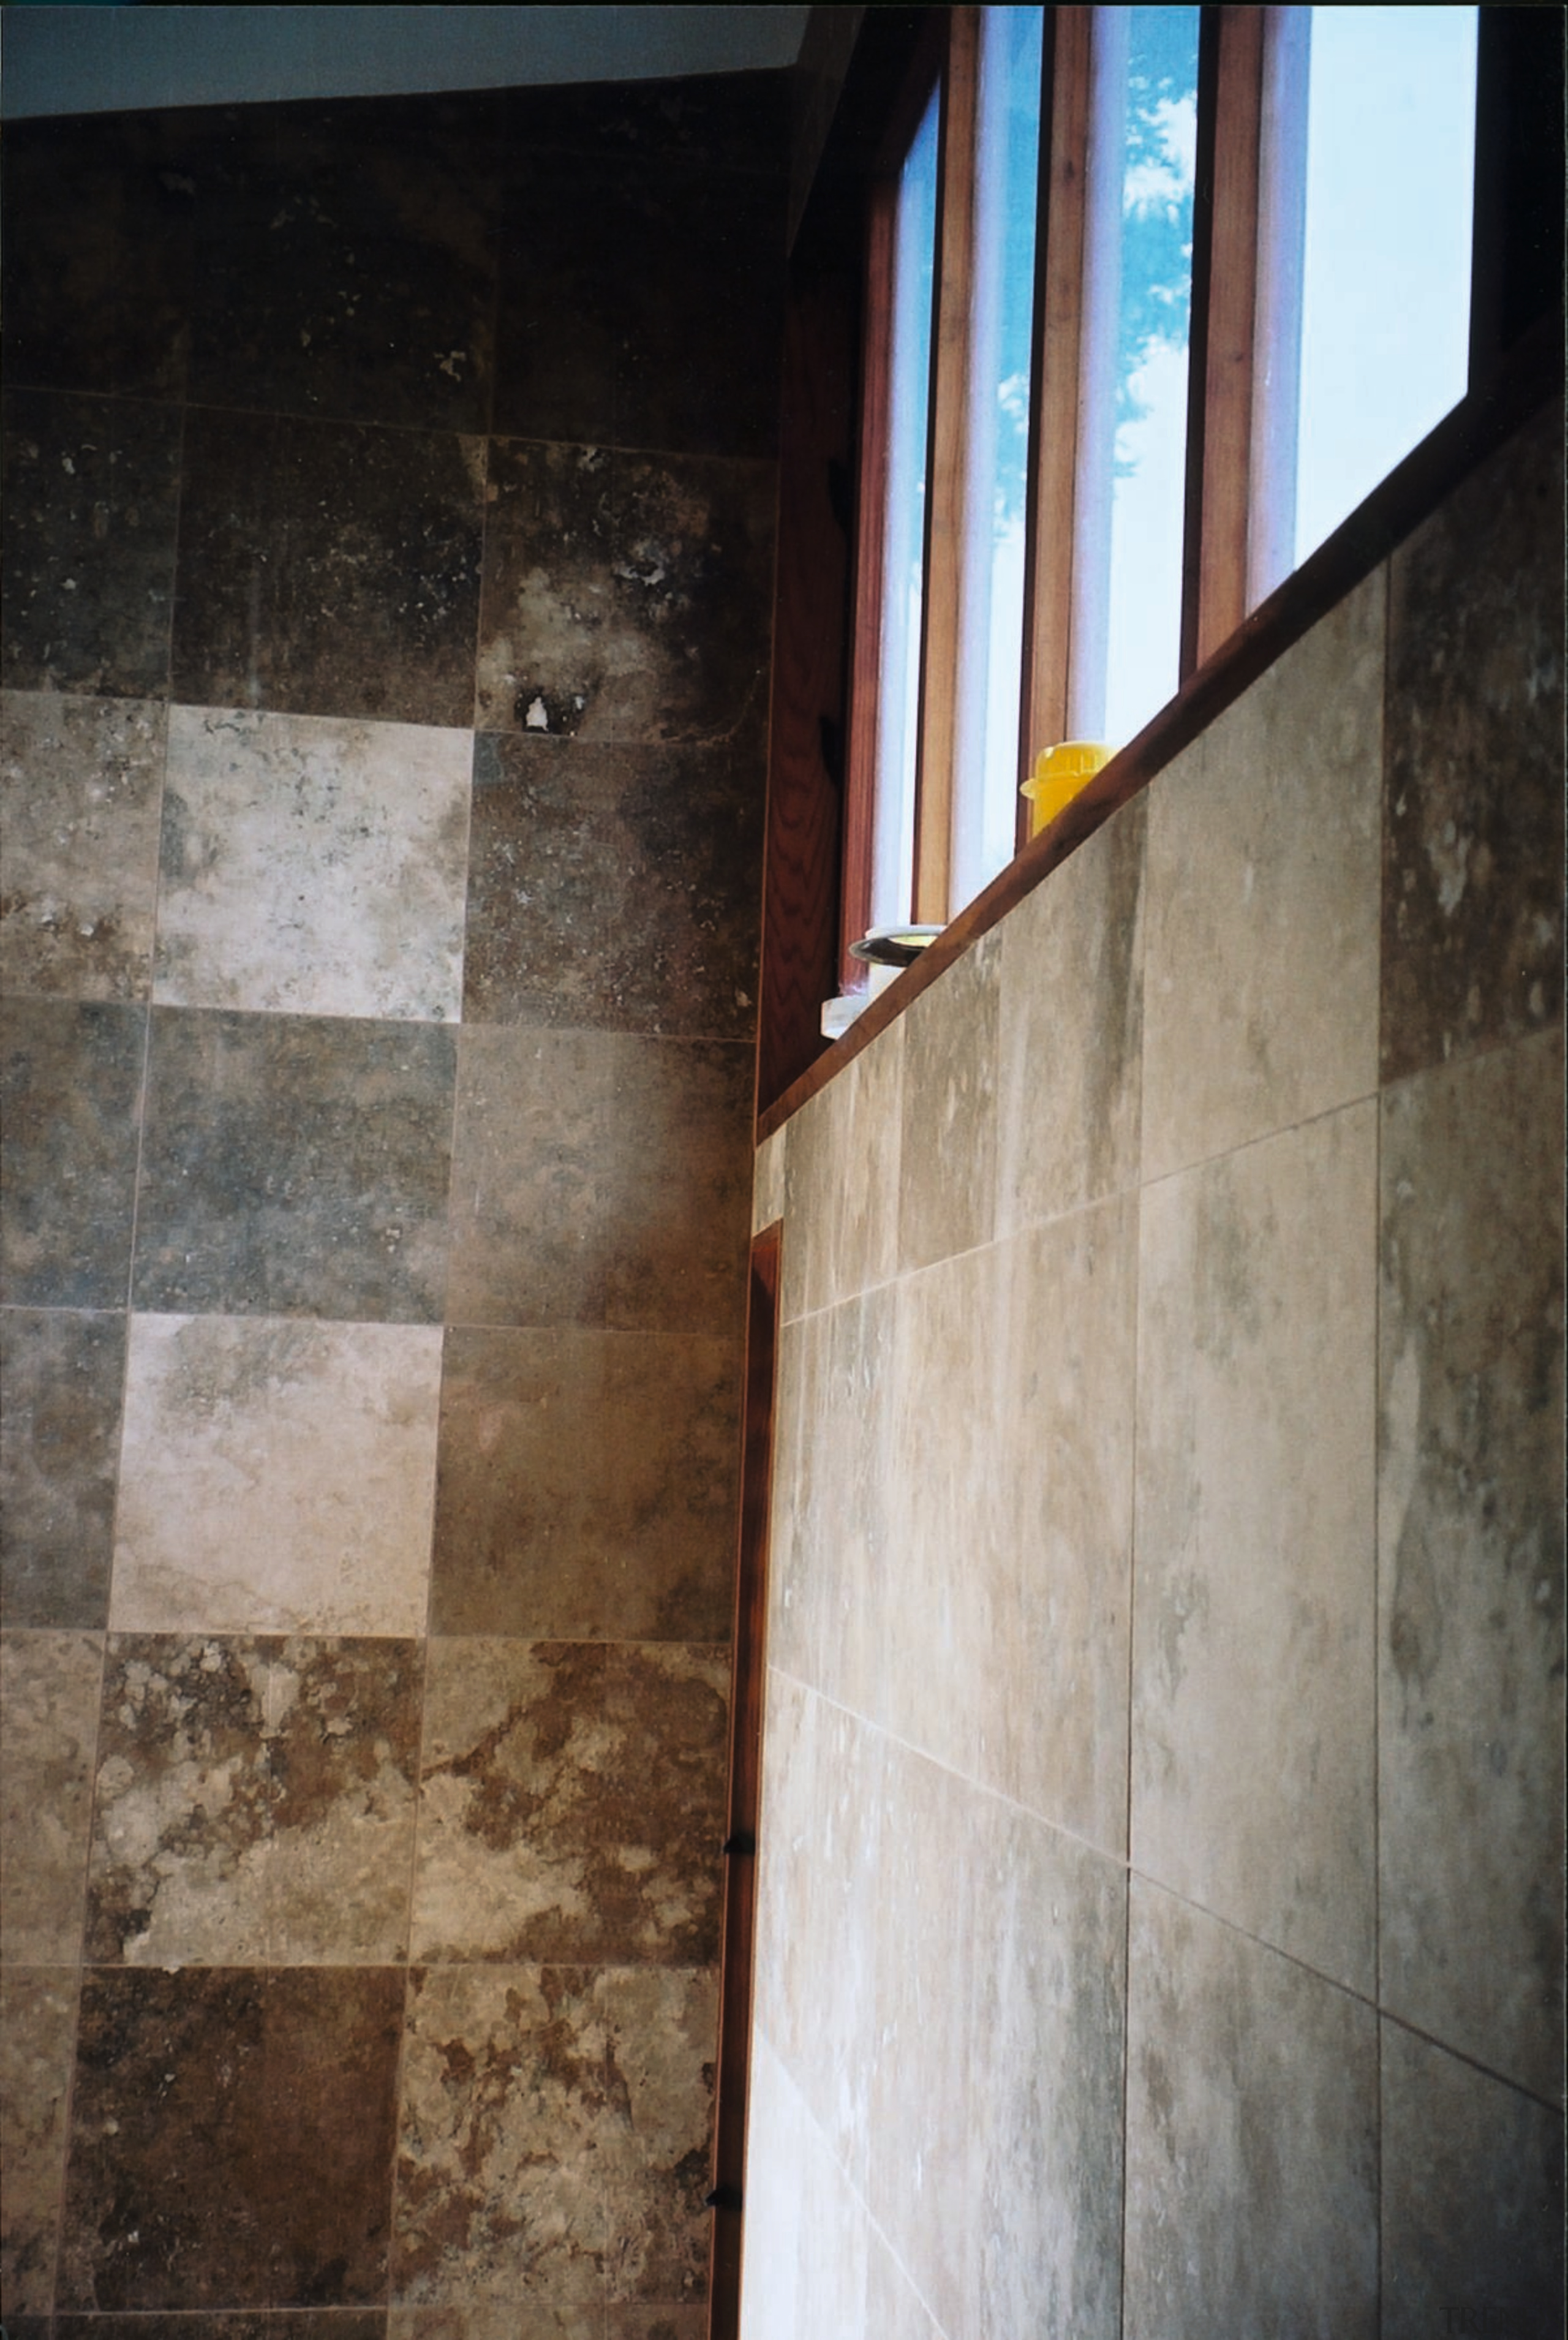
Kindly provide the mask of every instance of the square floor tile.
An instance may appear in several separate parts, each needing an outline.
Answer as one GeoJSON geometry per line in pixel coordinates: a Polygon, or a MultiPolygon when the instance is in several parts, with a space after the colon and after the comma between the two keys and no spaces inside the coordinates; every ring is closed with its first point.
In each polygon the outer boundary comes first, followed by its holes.
{"type": "Polygon", "coordinates": [[[146,1037],[146,1011],[142,1007],[21,998],[5,1003],[0,1081],[0,1295],[7,1304],[116,1309],[125,1305],[146,1037]]]}
{"type": "Polygon", "coordinates": [[[80,1952],[84,1869],[103,1660],[103,1638],[96,1634],[10,1631],[0,1636],[0,1719],[5,1760],[0,1765],[0,1839],[6,1888],[0,1911],[0,1960],[7,1964],[73,1965],[80,1952]]]}
{"type": "Polygon", "coordinates": [[[75,999],[143,1000],[149,991],[156,897],[159,811],[164,758],[164,709],[156,701],[81,698],[52,692],[5,692],[0,710],[0,850],[6,870],[0,915],[0,975],[8,992],[60,994],[75,999]]]}
{"type": "Polygon", "coordinates": [[[448,1321],[739,1334],[743,1300],[749,1180],[752,1054],[740,1044],[642,1038],[617,1034],[469,1028],[461,1036],[453,1175],[448,1321]]]}
{"type": "Polygon", "coordinates": [[[148,1315],[132,1318],[111,1621],[116,1631],[418,1635],[425,1626],[442,1335],[432,1327],[310,1323],[301,1320],[148,1315]]]}
{"type": "Polygon", "coordinates": [[[100,1629],[106,1620],[125,1351],[124,1316],[7,1308],[0,1317],[0,1377],[5,1388],[0,1414],[0,1497],[5,1511],[0,1544],[0,1617],[9,1625],[100,1629]]]}
{"type": "Polygon", "coordinates": [[[447,1962],[526,1958],[681,1965],[709,1964],[717,1955],[727,1750],[729,1651],[701,1645],[460,1641],[432,1642],[428,1678],[413,1957],[447,1962]]]}
{"type": "Polygon", "coordinates": [[[0,2135],[5,2173],[4,2236],[0,2240],[0,2276],[4,2279],[7,2333],[15,2332],[18,2315],[46,2314],[52,2305],[65,2157],[67,2104],[76,2012],[77,1976],[73,1970],[8,1968],[0,1972],[0,2135]]]}
{"type": "Polygon", "coordinates": [[[646,456],[592,447],[496,440],[491,446],[476,720],[483,729],[576,734],[591,740],[733,742],[756,734],[766,715],[776,478],[771,464],[687,456],[646,456]]]}
{"type": "Polygon", "coordinates": [[[159,1003],[313,1015],[455,1021],[460,1015],[471,739],[466,730],[335,719],[179,708],[171,710],[154,996],[159,1003]]]}
{"type": "Polygon", "coordinates": [[[723,749],[643,747],[481,734],[476,741],[464,1008],[467,1022],[513,1022],[745,1039],[755,1030],[764,783],[762,759],[723,749]]]}
{"type": "Polygon", "coordinates": [[[393,1963],[406,1955],[422,1658],[410,1641],[298,1641],[114,1635],[108,1645],[88,1886],[87,1957],[94,1965],[393,1963]]]}
{"type": "Polygon", "coordinates": [[[136,402],[17,391],[4,405],[4,680],[11,687],[142,697],[166,696],[181,461],[181,410],[136,402]]]}
{"type": "Polygon", "coordinates": [[[532,1638],[722,1641],[732,1622],[741,1352],[739,1343],[716,1338],[584,1331],[456,1328],[446,1334],[432,1572],[432,1631],[444,1634],[518,1634],[532,1638]]]}
{"type": "Polygon", "coordinates": [[[90,1970],[83,1987],[59,2301],[66,2308],[109,2310],[367,2305],[386,2298],[396,2076],[405,1978],[399,1968],[313,1968],[266,1973],[223,1968],[90,1970]]]}
{"type": "Polygon", "coordinates": [[[713,2216],[703,2202],[711,2183],[713,2103],[718,2040],[718,1979],[716,1971],[621,1969],[601,1975],[597,1994],[605,2025],[610,2118],[606,2125],[600,2157],[606,2204],[608,2293],[611,2300],[701,2300],[706,2295],[713,2216]]]}
{"type": "Polygon", "coordinates": [[[154,1009],[137,1225],[135,1304],[154,1311],[276,1314],[394,1322],[438,1322],[442,1313],[455,1036],[443,1027],[412,1024],[154,1009]]]}
{"type": "Polygon", "coordinates": [[[484,481],[484,441],[352,424],[192,408],[187,415],[173,659],[174,696],[189,706],[254,708],[454,726],[471,721],[484,481]]]}

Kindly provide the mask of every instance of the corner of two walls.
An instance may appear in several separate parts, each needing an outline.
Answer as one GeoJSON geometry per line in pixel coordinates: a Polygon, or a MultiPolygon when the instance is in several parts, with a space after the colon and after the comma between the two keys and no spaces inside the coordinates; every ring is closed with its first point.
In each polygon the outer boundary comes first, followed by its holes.
{"type": "Polygon", "coordinates": [[[259,2335],[702,2330],[782,277],[778,89],[748,82],[32,123],[8,132],[5,1195],[6,2325],[177,2311],[197,2336],[243,2309],[259,2335]]]}
{"type": "Polygon", "coordinates": [[[1562,2305],[1563,1680],[1562,497],[1559,416],[1549,411],[1500,453],[1078,853],[925,993],[760,1150],[754,1220],[784,1227],[745,2277],[746,2340],[820,2332],[913,2340],[1057,2331],[1145,2340],[1285,2328],[1425,2340],[1434,2330],[1547,2335],[1562,2305]]]}

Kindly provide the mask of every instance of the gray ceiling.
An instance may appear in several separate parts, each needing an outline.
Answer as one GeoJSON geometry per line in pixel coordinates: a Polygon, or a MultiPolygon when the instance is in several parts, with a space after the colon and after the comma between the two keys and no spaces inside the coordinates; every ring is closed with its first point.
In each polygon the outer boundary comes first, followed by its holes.
{"type": "Polygon", "coordinates": [[[453,5],[115,6],[9,5],[3,9],[0,111],[7,117],[324,96],[369,95],[764,69],[795,63],[809,11],[805,5],[453,5]]]}

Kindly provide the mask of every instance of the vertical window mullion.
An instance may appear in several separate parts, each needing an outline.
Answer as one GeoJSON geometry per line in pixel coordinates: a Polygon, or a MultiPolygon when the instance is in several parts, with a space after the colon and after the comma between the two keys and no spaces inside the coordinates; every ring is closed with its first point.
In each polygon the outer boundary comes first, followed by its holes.
{"type": "Polygon", "coordinates": [[[882,553],[887,515],[891,358],[893,262],[897,184],[886,180],[872,189],[868,222],[862,378],[849,749],[847,764],[840,941],[840,980],[846,991],[864,987],[866,970],[849,957],[849,947],[870,926],[877,793],[878,690],[884,575],[882,553]]]}

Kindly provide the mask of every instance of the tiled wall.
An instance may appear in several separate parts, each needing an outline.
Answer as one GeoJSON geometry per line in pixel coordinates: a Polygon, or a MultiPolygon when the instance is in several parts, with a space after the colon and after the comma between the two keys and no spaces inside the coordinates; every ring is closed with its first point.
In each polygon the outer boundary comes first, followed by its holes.
{"type": "Polygon", "coordinates": [[[188,2335],[416,2340],[690,2340],[701,2328],[769,634],[782,179],[773,84],[756,82],[26,124],[9,134],[5,694],[5,1925],[7,2333],[148,2331],[120,2317],[178,2310],[188,2335]]]}
{"type": "Polygon", "coordinates": [[[1496,458],[1100,833],[914,1003],[761,1151],[755,1223],[785,1222],[743,2327],[749,2340],[1016,2340],[1027,2332],[1154,2340],[1300,2332],[1358,2340],[1558,2333],[1563,2271],[1563,1591],[1562,495],[1559,417],[1549,413],[1496,458]]]}

